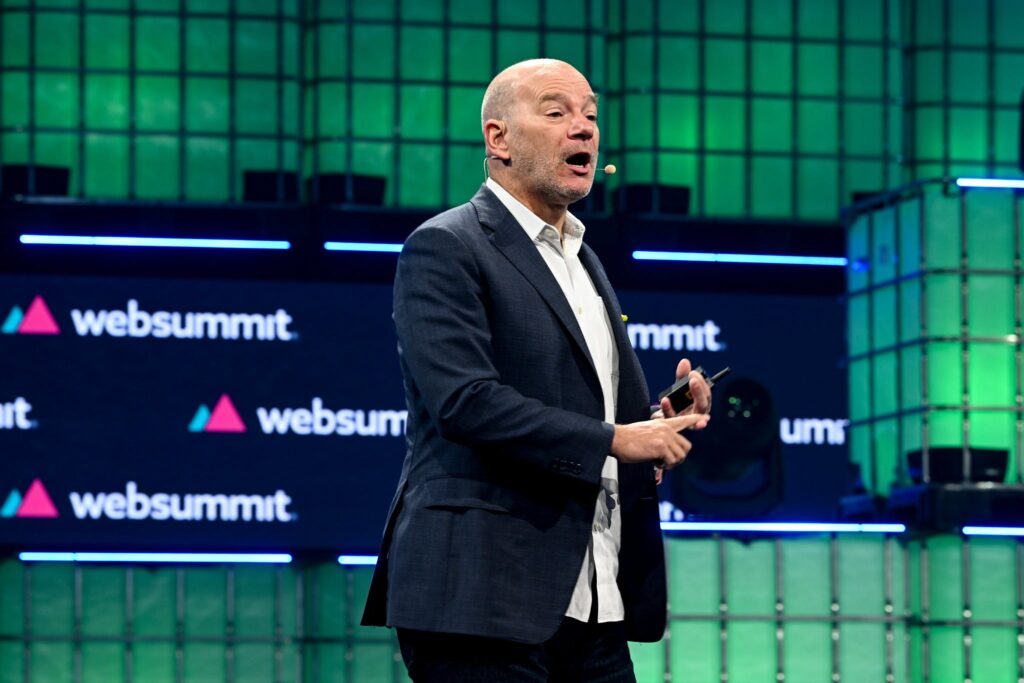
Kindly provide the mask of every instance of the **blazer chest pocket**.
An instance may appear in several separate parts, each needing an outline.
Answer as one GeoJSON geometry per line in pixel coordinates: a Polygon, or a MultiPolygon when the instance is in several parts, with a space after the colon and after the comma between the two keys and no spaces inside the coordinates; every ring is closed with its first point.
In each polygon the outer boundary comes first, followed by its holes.
{"type": "Polygon", "coordinates": [[[468,509],[479,509],[501,514],[511,514],[509,501],[504,500],[509,496],[508,492],[490,483],[477,480],[455,477],[444,477],[426,481],[423,486],[426,502],[424,506],[426,509],[437,510],[462,511],[468,509]]]}

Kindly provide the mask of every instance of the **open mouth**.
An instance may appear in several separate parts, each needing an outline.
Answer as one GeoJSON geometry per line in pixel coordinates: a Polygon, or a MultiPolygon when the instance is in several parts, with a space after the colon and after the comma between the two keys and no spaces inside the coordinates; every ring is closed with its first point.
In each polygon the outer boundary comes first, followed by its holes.
{"type": "Polygon", "coordinates": [[[571,155],[565,159],[566,164],[576,173],[582,175],[589,173],[591,160],[591,155],[586,152],[580,152],[571,155]]]}

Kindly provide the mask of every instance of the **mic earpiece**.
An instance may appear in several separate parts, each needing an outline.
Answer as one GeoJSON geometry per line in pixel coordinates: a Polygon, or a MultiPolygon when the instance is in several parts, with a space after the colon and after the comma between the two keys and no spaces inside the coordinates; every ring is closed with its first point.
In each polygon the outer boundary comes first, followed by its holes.
{"type": "MultiPolygon", "coordinates": [[[[601,171],[609,175],[614,175],[617,171],[617,167],[613,164],[609,164],[595,170],[601,171]]],[[[495,155],[486,155],[485,158],[485,168],[486,166],[486,162],[493,159],[496,160],[500,160],[505,161],[499,157],[495,155]]]]}

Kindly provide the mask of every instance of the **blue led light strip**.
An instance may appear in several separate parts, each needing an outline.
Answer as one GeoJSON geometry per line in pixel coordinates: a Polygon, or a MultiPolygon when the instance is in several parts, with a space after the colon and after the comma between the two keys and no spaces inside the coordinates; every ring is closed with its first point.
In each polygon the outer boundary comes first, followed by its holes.
{"type": "MultiPolygon", "coordinates": [[[[894,523],[867,524],[845,523],[805,523],[783,522],[746,523],[707,522],[661,522],[662,531],[720,532],[805,533],[905,533],[906,525],[894,523]]],[[[369,555],[342,555],[338,557],[338,564],[348,566],[371,566],[376,564],[377,556],[369,555]]]]}
{"type": "Polygon", "coordinates": [[[664,251],[636,250],[632,255],[635,260],[728,263],[820,266],[846,267],[848,260],[844,257],[806,256],[796,256],[753,254],[742,254],[664,251]]]}
{"type": "Polygon", "coordinates": [[[813,523],[785,522],[741,523],[716,522],[661,522],[661,528],[665,531],[717,532],[741,532],[822,533],[903,533],[907,528],[902,524],[813,523]]]}
{"type": "Polygon", "coordinates": [[[963,535],[994,536],[1024,536],[1024,527],[998,527],[976,526],[966,526],[962,528],[963,535]]]}
{"type": "Polygon", "coordinates": [[[324,242],[324,249],[331,251],[375,252],[381,254],[396,254],[401,252],[401,245],[389,242],[324,242]]]}
{"type": "Polygon", "coordinates": [[[219,239],[199,238],[179,238],[111,236],[59,235],[21,234],[20,243],[28,245],[91,246],[104,247],[138,247],[226,249],[287,250],[291,248],[291,243],[284,240],[219,239]]]}
{"type": "Polygon", "coordinates": [[[983,178],[958,178],[955,183],[960,187],[988,188],[1001,189],[1024,189],[1024,179],[1005,179],[983,178]]]}
{"type": "Polygon", "coordinates": [[[29,552],[19,552],[19,559],[25,562],[121,562],[144,563],[257,563],[286,564],[292,562],[292,555],[283,553],[175,553],[165,552],[161,553],[131,552],[29,552]]]}
{"type": "Polygon", "coordinates": [[[365,252],[386,253],[400,253],[403,246],[401,243],[385,243],[328,241],[324,243],[324,248],[329,251],[365,252]]]}
{"type": "MultiPolygon", "coordinates": [[[[847,259],[842,257],[797,256],[684,252],[652,251],[638,250],[633,252],[633,259],[638,260],[683,261],[791,265],[809,265],[843,267],[847,266],[847,259]]],[[[329,251],[388,253],[401,253],[403,245],[398,243],[347,242],[329,241],[324,243],[324,248],[329,251]]]]}

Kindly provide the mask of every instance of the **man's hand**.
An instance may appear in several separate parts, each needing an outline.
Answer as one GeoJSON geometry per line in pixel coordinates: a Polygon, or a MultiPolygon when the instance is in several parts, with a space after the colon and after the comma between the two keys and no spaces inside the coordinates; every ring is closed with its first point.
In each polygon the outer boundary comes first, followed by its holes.
{"type": "Polygon", "coordinates": [[[684,415],[658,420],[654,420],[614,426],[615,431],[610,451],[621,461],[628,463],[659,461],[659,467],[670,469],[684,461],[692,445],[680,432],[686,429],[703,429],[711,418],[707,415],[684,415]]]}
{"type": "MultiPolygon", "coordinates": [[[[709,414],[711,406],[711,390],[702,374],[691,371],[691,362],[687,359],[682,359],[677,366],[676,373],[676,381],[688,375],[690,379],[688,387],[694,399],[693,403],[679,414],[685,415],[696,414],[709,414]]],[[[660,401],[660,409],[653,414],[651,418],[672,417],[677,415],[667,396],[660,401]]]]}

